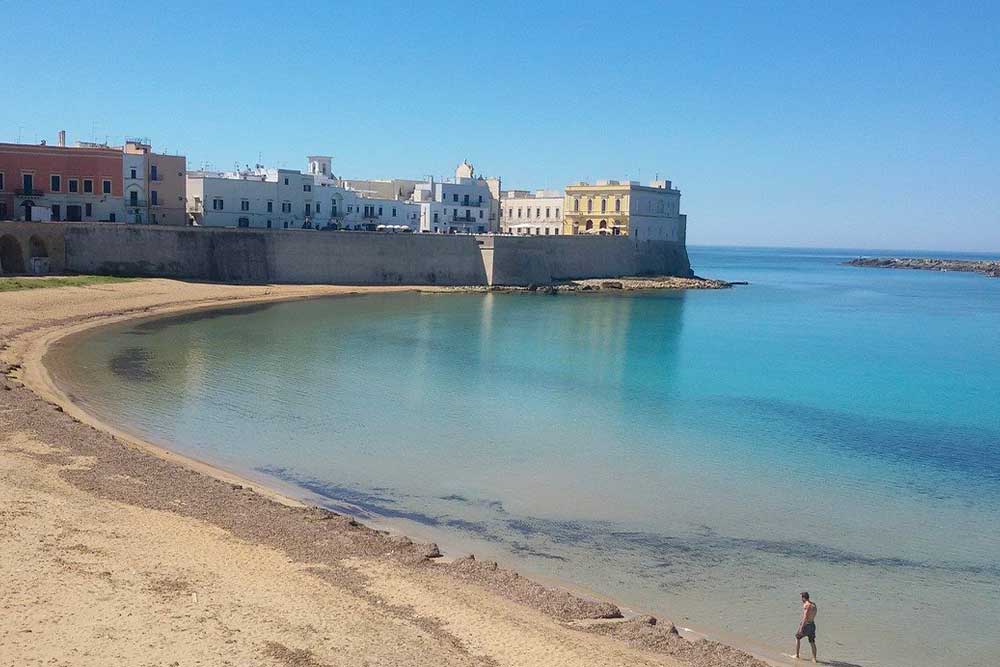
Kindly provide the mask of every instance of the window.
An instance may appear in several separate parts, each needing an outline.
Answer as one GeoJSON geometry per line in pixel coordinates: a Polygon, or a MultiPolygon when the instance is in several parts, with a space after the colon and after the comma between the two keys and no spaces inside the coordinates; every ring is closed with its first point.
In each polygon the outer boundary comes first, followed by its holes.
{"type": "Polygon", "coordinates": [[[574,212],[579,212],[579,200],[575,198],[574,199],[574,212]]]}
{"type": "Polygon", "coordinates": [[[93,193],[94,189],[93,188],[93,179],[83,179],[83,189],[84,193],[93,193]]]}
{"type": "Polygon", "coordinates": [[[130,171],[130,178],[132,179],[136,179],[137,177],[137,173],[136,169],[132,168],[130,171]]]}
{"type": "Polygon", "coordinates": [[[561,209],[557,208],[555,210],[555,217],[558,219],[560,216],[560,210],[561,209]]]}
{"type": "Polygon", "coordinates": [[[7,216],[7,210],[6,203],[4,202],[0,202],[0,219],[5,219],[7,216]]]}
{"type": "Polygon", "coordinates": [[[602,198],[601,203],[601,214],[606,213],[607,205],[607,200],[602,198]]]}
{"type": "Polygon", "coordinates": [[[530,207],[527,207],[526,210],[526,218],[530,219],[531,217],[531,211],[530,207]]]}
{"type": "Polygon", "coordinates": [[[282,212],[285,213],[291,213],[292,207],[291,202],[287,202],[287,201],[282,203],[282,212]]]}
{"type": "Polygon", "coordinates": [[[482,219],[483,217],[483,211],[481,208],[479,211],[479,218],[482,219]]]}
{"type": "Polygon", "coordinates": [[[593,202],[592,200],[588,200],[587,205],[587,213],[591,213],[593,209],[593,202]]]}
{"type": "Polygon", "coordinates": [[[79,184],[77,179],[68,179],[68,191],[71,193],[75,193],[79,191],[79,184]]]}
{"type": "Polygon", "coordinates": [[[266,222],[266,226],[268,229],[272,228],[272,222],[269,218],[266,222]]]}
{"type": "Polygon", "coordinates": [[[86,203],[85,206],[85,216],[88,217],[92,217],[93,214],[92,205],[91,203],[86,203]]]}
{"type": "Polygon", "coordinates": [[[535,228],[535,235],[540,235],[541,231],[540,228],[535,228]]]}
{"type": "Polygon", "coordinates": [[[353,206],[348,206],[347,209],[348,214],[353,212],[353,206]]]}
{"type": "Polygon", "coordinates": [[[545,216],[547,218],[551,217],[551,211],[550,207],[546,207],[546,211],[545,216]]]}
{"type": "Polygon", "coordinates": [[[138,205],[138,192],[133,190],[129,192],[130,198],[129,205],[134,207],[138,205]]]}
{"type": "Polygon", "coordinates": [[[306,192],[311,192],[311,185],[307,184],[304,184],[303,186],[303,190],[306,192]]]}
{"type": "Polygon", "coordinates": [[[273,211],[273,202],[272,200],[268,200],[266,209],[268,213],[272,213],[273,211]]]}
{"type": "Polygon", "coordinates": [[[481,195],[480,194],[478,198],[479,204],[482,204],[483,202],[483,196],[481,195]]]}
{"type": "Polygon", "coordinates": [[[288,227],[288,222],[286,221],[284,221],[283,226],[284,229],[287,229],[288,227]]]}
{"type": "Polygon", "coordinates": [[[615,212],[620,212],[621,208],[621,200],[616,198],[615,203],[615,212]]]}
{"type": "Polygon", "coordinates": [[[30,193],[33,189],[33,174],[22,174],[22,185],[23,189],[26,193],[30,193]]]}
{"type": "Polygon", "coordinates": [[[109,221],[112,222],[116,222],[116,214],[114,213],[110,213],[109,216],[109,221]]]}
{"type": "Polygon", "coordinates": [[[157,165],[150,165],[150,179],[154,181],[159,180],[158,174],[158,170],[157,165]]]}
{"type": "Polygon", "coordinates": [[[555,236],[560,234],[560,231],[557,227],[554,231],[555,236]]]}
{"type": "Polygon", "coordinates": [[[459,194],[455,193],[453,195],[453,202],[458,202],[458,195],[459,194]]]}
{"type": "Polygon", "coordinates": [[[306,203],[305,206],[304,210],[304,214],[307,216],[311,215],[311,203],[306,203]]]}
{"type": "Polygon", "coordinates": [[[251,225],[248,217],[240,217],[238,220],[238,228],[247,228],[251,225]]]}
{"type": "Polygon", "coordinates": [[[111,180],[105,179],[102,182],[102,192],[105,194],[111,194],[112,188],[112,184],[111,180]]]}
{"type": "Polygon", "coordinates": [[[549,228],[545,228],[545,235],[550,235],[550,230],[549,228]]]}
{"type": "Polygon", "coordinates": [[[541,216],[541,212],[540,214],[541,209],[540,208],[536,208],[536,218],[540,218],[541,216]]]}
{"type": "Polygon", "coordinates": [[[317,214],[319,214],[321,209],[321,202],[316,201],[315,208],[317,214]]]}
{"type": "Polygon", "coordinates": [[[519,218],[519,220],[522,216],[522,210],[523,209],[519,208],[517,210],[517,218],[519,218]]]}
{"type": "Polygon", "coordinates": [[[284,178],[284,185],[289,185],[289,180],[288,178],[284,178]]]}
{"type": "Polygon", "coordinates": [[[224,200],[220,198],[213,198],[213,210],[224,210],[224,200]]]}
{"type": "Polygon", "coordinates": [[[249,211],[249,201],[245,199],[243,199],[242,201],[241,199],[240,210],[243,211],[249,211]]]}
{"type": "Polygon", "coordinates": [[[60,221],[61,212],[61,208],[59,204],[53,204],[51,207],[52,216],[52,220],[56,221],[60,221]]]}
{"type": "Polygon", "coordinates": [[[4,175],[1,171],[0,174],[0,191],[4,191],[4,175]]]}
{"type": "Polygon", "coordinates": [[[155,190],[151,190],[150,193],[150,201],[151,205],[158,205],[158,192],[155,190]]]}
{"type": "MultiPolygon", "coordinates": [[[[437,223],[438,221],[438,214],[436,211],[433,215],[433,219],[434,223],[437,223]]],[[[437,230],[437,228],[435,228],[435,233],[437,230]]]]}
{"type": "Polygon", "coordinates": [[[379,206],[378,209],[378,216],[381,217],[383,213],[383,207],[379,206]]]}
{"type": "Polygon", "coordinates": [[[392,217],[396,217],[397,215],[397,210],[394,206],[392,209],[392,217]]]}

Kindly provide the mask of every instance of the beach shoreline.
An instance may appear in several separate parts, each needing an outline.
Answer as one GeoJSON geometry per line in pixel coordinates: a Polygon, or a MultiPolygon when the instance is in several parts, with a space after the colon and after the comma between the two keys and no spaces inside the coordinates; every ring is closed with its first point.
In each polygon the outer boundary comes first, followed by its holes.
{"type": "MultiPolygon", "coordinates": [[[[683,642],[673,637],[668,621],[654,625],[645,617],[609,623],[598,618],[620,616],[618,607],[606,600],[584,599],[565,590],[547,589],[495,565],[466,558],[451,560],[443,567],[426,567],[437,559],[437,546],[416,544],[401,535],[368,529],[351,519],[309,506],[289,493],[141,439],[90,413],[71,399],[58,385],[45,364],[45,357],[54,343],[93,328],[121,322],[296,299],[397,291],[454,291],[406,287],[254,286],[189,284],[156,280],[102,287],[96,290],[106,298],[88,306],[77,296],[74,312],[65,312],[58,297],[48,310],[40,307],[19,326],[5,315],[0,320],[0,334],[5,339],[0,357],[8,382],[22,383],[24,388],[10,386],[9,391],[30,391],[36,400],[53,406],[46,422],[69,420],[117,442],[133,452],[211,479],[202,485],[222,484],[229,493],[258,498],[255,502],[274,503],[314,522],[317,516],[352,533],[366,532],[362,541],[373,542],[376,553],[393,546],[392,566],[399,564],[416,578],[439,578],[443,569],[445,578],[465,589],[479,587],[497,593],[497,597],[555,618],[562,630],[578,635],[584,634],[570,624],[592,625],[584,637],[608,635],[628,640],[614,643],[648,654],[655,664],[732,665],[764,664],[737,650],[714,642],[683,642]],[[136,285],[157,288],[147,291],[136,285]],[[127,295],[122,304],[117,297],[127,295]]],[[[294,550],[305,556],[309,548],[300,544],[294,550]]],[[[32,290],[35,300],[46,301],[38,292],[47,290],[32,290]]],[[[101,488],[103,493],[117,494],[105,484],[101,488]]],[[[85,291],[89,288],[57,288],[63,290],[85,291]]],[[[217,517],[201,517],[211,523],[217,517]]],[[[385,565],[379,561],[374,571],[385,565]]],[[[367,577],[379,579],[369,571],[367,577]]],[[[251,534],[254,528],[243,526],[251,534]]]]}

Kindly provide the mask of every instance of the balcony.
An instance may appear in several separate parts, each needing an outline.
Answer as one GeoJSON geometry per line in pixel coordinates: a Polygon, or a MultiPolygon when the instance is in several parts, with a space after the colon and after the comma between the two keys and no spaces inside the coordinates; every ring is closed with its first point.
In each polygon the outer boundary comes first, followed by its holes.
{"type": "Polygon", "coordinates": [[[42,190],[31,188],[16,188],[15,191],[15,195],[19,197],[40,197],[44,196],[44,192],[42,190]]]}
{"type": "Polygon", "coordinates": [[[477,219],[470,216],[461,216],[453,215],[451,221],[454,222],[471,223],[477,221],[477,219]]]}
{"type": "Polygon", "coordinates": [[[481,207],[487,204],[487,202],[471,201],[467,201],[463,200],[462,202],[444,202],[449,204],[456,205],[464,207],[481,207]]]}

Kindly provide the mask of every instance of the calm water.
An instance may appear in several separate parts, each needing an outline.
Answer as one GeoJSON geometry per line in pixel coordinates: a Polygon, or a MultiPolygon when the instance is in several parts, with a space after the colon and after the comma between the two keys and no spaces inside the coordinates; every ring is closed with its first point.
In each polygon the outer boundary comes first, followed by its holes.
{"type": "Polygon", "coordinates": [[[750,638],[787,652],[799,616],[798,591],[810,590],[819,605],[819,642],[824,657],[862,665],[997,665],[1000,654],[1000,537],[1000,280],[965,274],[849,268],[838,264],[857,252],[693,248],[691,256],[698,274],[753,283],[727,291],[577,295],[381,295],[300,302],[104,329],[59,348],[62,380],[92,409],[153,440],[230,468],[275,477],[332,506],[392,519],[414,534],[495,557],[529,572],[571,580],[718,637],[750,638]]]}

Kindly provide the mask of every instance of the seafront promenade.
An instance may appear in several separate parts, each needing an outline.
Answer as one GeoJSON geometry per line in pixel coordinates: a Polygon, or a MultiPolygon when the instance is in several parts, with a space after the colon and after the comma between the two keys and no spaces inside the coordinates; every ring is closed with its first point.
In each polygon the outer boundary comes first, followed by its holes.
{"type": "Polygon", "coordinates": [[[408,288],[307,286],[249,286],[188,284],[165,280],[141,280],[90,287],[62,287],[0,293],[0,362],[3,368],[0,419],[0,502],[3,512],[0,571],[14,593],[6,598],[0,625],[0,649],[17,665],[59,660],[77,665],[132,664],[137,662],[284,665],[410,664],[417,665],[631,665],[755,666],[765,664],[724,644],[679,638],[668,620],[623,618],[617,605],[542,586],[494,564],[469,558],[440,558],[436,547],[365,527],[351,518],[309,506],[220,470],[127,435],[91,416],[53,383],[42,361],[50,343],[85,329],[126,319],[268,301],[408,288]]]}

